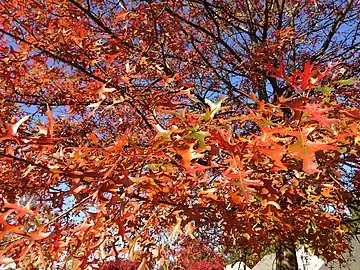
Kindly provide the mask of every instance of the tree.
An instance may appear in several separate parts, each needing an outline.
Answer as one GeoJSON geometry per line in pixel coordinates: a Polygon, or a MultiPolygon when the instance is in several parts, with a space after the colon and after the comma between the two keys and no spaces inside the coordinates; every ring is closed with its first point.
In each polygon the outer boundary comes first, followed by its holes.
{"type": "Polygon", "coordinates": [[[124,259],[115,259],[117,260],[104,264],[102,267],[102,269],[107,270],[135,270],[139,268],[140,263],[131,261],[124,259]]]}
{"type": "Polygon", "coordinates": [[[337,259],[347,249],[349,208],[359,206],[359,179],[360,117],[357,78],[359,74],[359,7],[355,1],[276,1],[217,1],[195,0],[188,1],[36,0],[0,2],[0,80],[2,106],[0,111],[1,221],[1,263],[14,263],[26,268],[99,268],[108,261],[120,258],[137,261],[141,270],[151,267],[169,257],[165,244],[185,235],[223,248],[225,252],[234,247],[245,247],[254,255],[271,246],[303,244],[328,260],[337,259]]]}
{"type": "Polygon", "coordinates": [[[171,263],[169,268],[175,270],[184,269],[203,270],[201,269],[217,270],[226,268],[225,261],[224,257],[216,253],[215,251],[208,247],[208,244],[187,238],[180,244],[181,248],[177,251],[174,252],[174,256],[175,260],[171,263]]]}

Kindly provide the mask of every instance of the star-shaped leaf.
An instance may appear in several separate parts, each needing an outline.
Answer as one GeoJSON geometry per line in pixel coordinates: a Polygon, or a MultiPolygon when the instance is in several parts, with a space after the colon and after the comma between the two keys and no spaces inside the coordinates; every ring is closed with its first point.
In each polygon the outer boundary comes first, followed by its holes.
{"type": "Polygon", "coordinates": [[[289,145],[288,150],[291,154],[301,158],[303,161],[303,169],[305,172],[310,174],[318,172],[317,165],[315,161],[315,153],[319,151],[330,150],[337,150],[338,148],[334,146],[322,143],[313,142],[307,139],[308,135],[315,129],[313,128],[305,128],[298,131],[288,133],[297,137],[297,142],[291,145],[289,145]]]}
{"type": "Polygon", "coordinates": [[[211,135],[210,134],[210,133],[206,131],[194,131],[184,137],[185,138],[193,138],[198,140],[199,142],[200,149],[204,149],[205,147],[205,138],[211,135]]]}
{"type": "Polygon", "coordinates": [[[190,169],[191,167],[191,160],[193,159],[200,158],[204,156],[204,154],[198,153],[193,149],[194,145],[194,143],[188,144],[188,147],[186,148],[175,148],[175,150],[178,154],[182,156],[182,162],[183,166],[187,169],[190,169]]]}

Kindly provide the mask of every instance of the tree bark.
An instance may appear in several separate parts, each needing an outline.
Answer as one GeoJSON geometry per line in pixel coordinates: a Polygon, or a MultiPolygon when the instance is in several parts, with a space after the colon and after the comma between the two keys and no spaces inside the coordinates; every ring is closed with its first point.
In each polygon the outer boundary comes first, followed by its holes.
{"type": "Polygon", "coordinates": [[[294,243],[290,241],[290,243],[281,244],[276,253],[276,270],[298,270],[298,265],[296,255],[296,248],[294,243]]]}

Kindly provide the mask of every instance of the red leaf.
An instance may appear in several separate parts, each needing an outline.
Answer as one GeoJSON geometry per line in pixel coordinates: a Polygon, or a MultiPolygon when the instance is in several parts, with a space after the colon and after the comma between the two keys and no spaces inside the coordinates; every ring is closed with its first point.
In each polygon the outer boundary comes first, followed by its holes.
{"type": "Polygon", "coordinates": [[[285,72],[285,66],[282,61],[277,69],[270,65],[267,65],[267,70],[271,72],[269,75],[278,78],[284,79],[287,83],[291,85],[297,90],[301,92],[311,89],[323,78],[328,74],[335,65],[328,65],[322,73],[319,68],[314,68],[314,64],[313,66],[308,60],[304,65],[302,72],[294,72],[291,76],[287,76],[285,72]]]}
{"type": "Polygon", "coordinates": [[[296,110],[303,111],[309,113],[310,113],[310,115],[306,117],[309,118],[311,120],[319,122],[322,125],[329,128],[331,127],[330,125],[338,122],[338,120],[336,119],[329,119],[326,114],[328,112],[332,110],[329,108],[322,108],[317,104],[315,104],[307,103],[304,107],[299,109],[294,109],[296,110]]]}

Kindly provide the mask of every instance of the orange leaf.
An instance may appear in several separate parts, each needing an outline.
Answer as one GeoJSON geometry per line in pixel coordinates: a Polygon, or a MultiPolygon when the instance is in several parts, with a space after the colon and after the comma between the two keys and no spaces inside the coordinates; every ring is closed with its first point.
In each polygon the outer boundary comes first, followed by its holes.
{"type": "Polygon", "coordinates": [[[52,112],[50,109],[49,105],[47,105],[47,109],[46,114],[48,118],[48,134],[51,139],[53,137],[54,127],[54,121],[53,117],[52,112]]]}
{"type": "Polygon", "coordinates": [[[187,169],[190,169],[191,167],[191,160],[203,157],[205,155],[203,154],[197,153],[193,148],[195,144],[194,143],[190,143],[187,148],[184,149],[180,148],[175,148],[175,150],[178,154],[182,156],[182,162],[183,166],[187,169]]]}
{"type": "Polygon", "coordinates": [[[37,230],[33,232],[28,232],[27,235],[31,237],[33,240],[37,241],[42,240],[50,236],[51,232],[42,232],[40,228],[39,230],[37,230]]]}
{"type": "Polygon", "coordinates": [[[328,108],[321,108],[318,104],[314,104],[308,103],[303,107],[298,109],[294,108],[296,110],[302,111],[310,113],[310,116],[309,114],[308,119],[319,122],[322,125],[326,127],[330,128],[330,125],[338,122],[338,120],[336,119],[330,119],[324,114],[328,112],[332,109],[328,108]]]}
{"type": "Polygon", "coordinates": [[[196,228],[192,223],[194,222],[191,221],[189,222],[188,223],[186,227],[185,235],[189,236],[193,239],[195,239],[194,235],[193,234],[193,233],[196,228]]]}
{"type": "Polygon", "coordinates": [[[303,170],[309,174],[318,172],[317,165],[315,162],[315,153],[319,151],[330,150],[337,150],[338,148],[334,146],[322,143],[318,143],[307,140],[307,136],[315,129],[313,128],[306,128],[304,129],[300,129],[300,131],[288,132],[288,134],[296,136],[298,139],[298,141],[288,147],[288,151],[292,154],[299,157],[303,159],[303,170]]]}
{"type": "Polygon", "coordinates": [[[321,193],[324,197],[329,198],[330,198],[333,196],[329,193],[332,191],[328,188],[323,188],[322,192],[321,193]]]}
{"type": "Polygon", "coordinates": [[[176,233],[182,234],[181,227],[182,219],[178,216],[176,217],[177,223],[172,227],[171,231],[170,238],[174,237],[176,233]]]}

